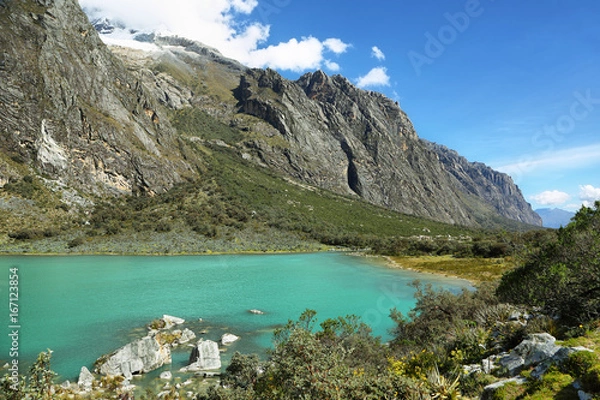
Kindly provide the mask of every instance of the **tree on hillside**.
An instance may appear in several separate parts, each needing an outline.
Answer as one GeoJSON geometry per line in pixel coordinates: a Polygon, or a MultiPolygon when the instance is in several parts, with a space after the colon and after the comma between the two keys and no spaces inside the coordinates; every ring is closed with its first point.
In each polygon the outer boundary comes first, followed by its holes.
{"type": "Polygon", "coordinates": [[[596,201],[593,208],[583,207],[578,211],[570,224],[558,230],[556,239],[542,246],[539,251],[529,255],[521,266],[503,276],[497,292],[501,299],[510,302],[542,307],[544,311],[552,315],[558,316],[567,322],[577,324],[588,322],[600,318],[600,201],[596,201]]]}

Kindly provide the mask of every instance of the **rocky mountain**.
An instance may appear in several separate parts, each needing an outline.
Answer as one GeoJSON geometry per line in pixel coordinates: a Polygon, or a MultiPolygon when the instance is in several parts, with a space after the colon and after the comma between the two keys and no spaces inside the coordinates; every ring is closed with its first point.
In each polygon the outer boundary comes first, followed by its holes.
{"type": "Polygon", "coordinates": [[[482,164],[469,162],[455,152],[423,140],[418,137],[410,120],[395,102],[378,93],[358,89],[345,78],[338,75],[331,77],[320,71],[306,74],[294,82],[286,80],[272,70],[248,70],[241,78],[240,84],[235,92],[240,112],[249,114],[269,123],[285,142],[285,146],[273,146],[256,139],[251,147],[263,163],[298,180],[341,193],[357,196],[375,204],[406,213],[464,225],[483,226],[498,215],[533,225],[541,225],[541,219],[533,211],[509,176],[498,172],[482,164]]]}
{"type": "Polygon", "coordinates": [[[514,183],[509,175],[494,170],[483,163],[475,162],[470,162],[455,151],[441,145],[424,141],[429,148],[436,152],[447,173],[452,176],[453,183],[462,191],[483,200],[495,210],[498,214],[507,218],[539,226],[541,221],[539,215],[532,211],[530,204],[525,201],[520,190],[514,183]]]}
{"type": "Polygon", "coordinates": [[[4,182],[17,175],[15,163],[29,166],[42,175],[89,194],[122,193],[156,193],[166,191],[186,174],[193,173],[193,168],[181,157],[176,133],[157,101],[139,79],[133,76],[102,42],[75,0],[6,1],[0,5],[0,145],[2,149],[0,168],[4,182]]]}
{"type": "Polygon", "coordinates": [[[549,208],[544,208],[534,210],[539,214],[543,221],[543,226],[550,228],[559,228],[568,225],[571,219],[575,214],[575,213],[560,209],[556,208],[551,209],[549,208]]]}
{"type": "MultiPolygon", "coordinates": [[[[222,56],[218,51],[186,39],[145,34],[138,40],[153,41],[157,51],[150,52],[116,47],[108,49],[75,0],[0,1],[0,185],[23,176],[26,170],[75,190],[83,196],[114,194],[158,194],[187,179],[199,179],[208,150],[192,150],[208,140],[232,149],[245,162],[264,167],[295,182],[314,186],[401,212],[449,223],[480,227],[508,226],[510,220],[540,226],[541,222],[510,178],[480,163],[471,163],[452,150],[420,139],[408,117],[395,102],[378,93],[358,89],[343,76],[328,76],[320,71],[306,74],[296,81],[286,80],[273,70],[249,69],[222,56]],[[218,122],[237,133],[228,138],[219,136],[218,122]]],[[[114,25],[101,19],[95,21],[98,30],[109,33],[114,25]]]]}

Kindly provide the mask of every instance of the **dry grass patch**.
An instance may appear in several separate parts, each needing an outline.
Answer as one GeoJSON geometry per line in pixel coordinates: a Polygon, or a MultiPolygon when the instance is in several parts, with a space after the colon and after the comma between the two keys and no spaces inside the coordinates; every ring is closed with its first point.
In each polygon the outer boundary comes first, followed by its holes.
{"type": "Polygon", "coordinates": [[[484,282],[498,280],[504,272],[514,267],[512,260],[508,258],[456,258],[450,255],[443,256],[395,257],[389,257],[398,267],[410,269],[419,271],[458,277],[469,280],[473,282],[484,282]]]}

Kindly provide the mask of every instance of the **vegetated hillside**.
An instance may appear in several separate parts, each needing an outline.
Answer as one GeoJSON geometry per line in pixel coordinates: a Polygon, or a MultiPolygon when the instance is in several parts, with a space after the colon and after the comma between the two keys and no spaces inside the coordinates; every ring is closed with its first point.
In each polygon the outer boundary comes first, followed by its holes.
{"type": "MultiPolygon", "coordinates": [[[[434,153],[419,141],[403,111],[383,96],[357,89],[340,77],[330,78],[321,73],[310,74],[295,83],[284,80],[272,71],[251,71],[236,62],[222,57],[217,51],[182,38],[155,38],[159,51],[148,53],[121,48],[107,49],[75,0],[29,1],[0,3],[0,194],[1,242],[13,249],[59,251],[68,248],[84,251],[181,251],[274,248],[274,231],[287,248],[313,246],[318,242],[361,246],[371,243],[370,236],[386,238],[424,234],[469,235],[471,231],[457,225],[528,229],[523,223],[503,217],[471,193],[455,187],[434,153]],[[290,124],[320,128],[319,137],[300,129],[275,129],[284,113],[290,113],[290,124]],[[250,115],[252,103],[272,107],[273,115],[250,115]],[[451,224],[441,224],[391,211],[438,219],[451,224]],[[283,100],[293,95],[301,96],[295,109],[283,100]],[[357,117],[365,131],[356,130],[357,117]],[[40,239],[34,247],[27,240],[40,239]],[[150,243],[144,248],[135,244],[150,243]]],[[[535,223],[524,215],[521,221],[535,223]]]]}

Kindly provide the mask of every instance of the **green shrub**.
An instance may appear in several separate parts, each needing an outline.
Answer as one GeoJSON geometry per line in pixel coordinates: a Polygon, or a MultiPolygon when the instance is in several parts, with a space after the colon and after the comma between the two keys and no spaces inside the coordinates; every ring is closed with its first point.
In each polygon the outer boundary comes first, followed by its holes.
{"type": "Polygon", "coordinates": [[[5,191],[13,193],[25,198],[29,199],[33,199],[36,193],[41,189],[41,185],[36,178],[29,175],[25,175],[21,180],[16,181],[7,183],[3,188],[5,191]]]}
{"type": "Polygon", "coordinates": [[[568,359],[563,364],[561,368],[562,371],[569,374],[575,378],[580,380],[587,392],[600,393],[600,359],[596,353],[587,351],[580,351],[570,355],[568,359]]]}
{"type": "Polygon", "coordinates": [[[600,318],[600,202],[596,202],[593,209],[584,207],[578,212],[567,227],[559,229],[556,239],[543,244],[539,251],[531,252],[521,266],[503,276],[498,289],[498,296],[505,301],[520,304],[542,307],[546,314],[559,316],[573,325],[583,324],[600,318]]]}
{"type": "Polygon", "coordinates": [[[83,245],[85,242],[85,241],[82,237],[78,237],[71,240],[67,243],[67,247],[70,249],[83,245]]]}
{"type": "Polygon", "coordinates": [[[166,232],[170,232],[173,228],[170,222],[166,221],[159,221],[156,226],[155,229],[156,232],[162,232],[162,233],[166,232]]]}

